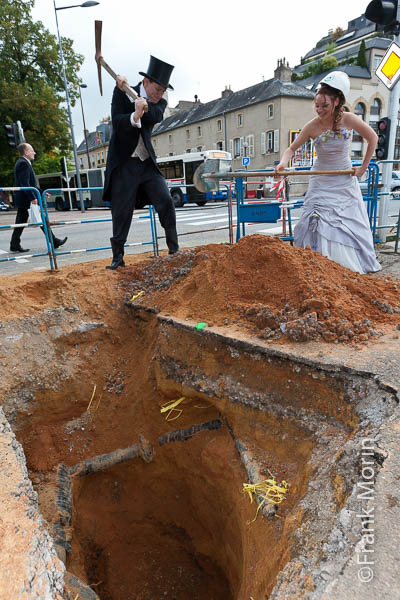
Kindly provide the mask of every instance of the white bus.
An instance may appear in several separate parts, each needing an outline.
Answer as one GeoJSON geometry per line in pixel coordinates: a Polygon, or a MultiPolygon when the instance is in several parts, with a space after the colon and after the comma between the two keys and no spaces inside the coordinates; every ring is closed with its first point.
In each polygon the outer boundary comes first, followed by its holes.
{"type": "Polygon", "coordinates": [[[208,150],[210,151],[193,152],[177,155],[157,158],[158,165],[167,182],[175,207],[181,207],[186,203],[193,202],[200,206],[205,205],[207,201],[211,200],[226,199],[228,196],[228,187],[221,182],[217,191],[204,193],[199,192],[193,185],[193,175],[198,166],[206,160],[220,160],[220,171],[231,171],[231,154],[227,152],[219,150],[208,150]]]}
{"type": "MultiPolygon", "coordinates": [[[[59,172],[37,175],[39,187],[43,191],[49,189],[56,190],[52,192],[50,198],[46,199],[49,207],[54,207],[58,211],[74,209],[80,209],[80,202],[79,195],[75,192],[62,192],[58,190],[68,187],[62,173],[59,172]]],[[[92,169],[80,169],[81,187],[103,187],[104,183],[105,167],[92,169]]],[[[82,192],[85,208],[98,207],[108,207],[110,203],[105,203],[102,198],[103,190],[95,190],[91,191],[86,191],[82,192]]],[[[67,172],[70,177],[69,188],[75,188],[76,184],[75,169],[67,172]]]]}

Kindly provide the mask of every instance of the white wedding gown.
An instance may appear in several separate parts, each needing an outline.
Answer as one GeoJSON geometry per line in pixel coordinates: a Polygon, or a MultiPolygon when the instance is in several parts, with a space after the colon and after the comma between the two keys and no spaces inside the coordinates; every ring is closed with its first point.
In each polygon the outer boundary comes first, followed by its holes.
{"type": "MultiPolygon", "coordinates": [[[[382,268],[376,259],[368,216],[357,178],[350,175],[311,175],[302,214],[294,230],[294,245],[301,247],[308,246],[341,265],[361,274],[378,271],[382,268]]],[[[351,131],[344,128],[338,131],[328,130],[315,139],[317,158],[312,170],[346,170],[352,168],[350,157],[351,131]]]]}

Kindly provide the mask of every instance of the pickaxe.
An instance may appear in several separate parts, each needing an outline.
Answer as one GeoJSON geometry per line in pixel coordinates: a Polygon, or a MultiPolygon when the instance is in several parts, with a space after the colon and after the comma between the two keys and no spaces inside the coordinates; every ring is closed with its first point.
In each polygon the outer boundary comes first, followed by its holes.
{"type": "MultiPolygon", "coordinates": [[[[96,50],[95,59],[97,64],[98,70],[98,78],[99,82],[100,94],[103,95],[102,84],[102,80],[101,67],[103,67],[113,78],[115,81],[117,79],[117,75],[105,61],[101,53],[102,21],[95,20],[95,46],[96,50]]],[[[138,99],[139,96],[137,94],[130,86],[124,83],[122,87],[124,92],[134,100],[138,99]]],[[[146,105],[143,111],[147,112],[148,108],[146,105]]]]}

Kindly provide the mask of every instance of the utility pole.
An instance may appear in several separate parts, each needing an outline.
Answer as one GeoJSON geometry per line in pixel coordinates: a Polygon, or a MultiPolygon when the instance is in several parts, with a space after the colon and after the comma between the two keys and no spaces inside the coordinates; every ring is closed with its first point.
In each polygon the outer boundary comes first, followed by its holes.
{"type": "MultiPolygon", "coordinates": [[[[383,31],[390,34],[394,34],[394,41],[400,45],[399,25],[400,19],[400,7],[397,0],[373,0],[368,5],[365,14],[366,18],[377,24],[377,30],[383,31]]],[[[379,222],[378,239],[382,242],[386,241],[387,229],[380,226],[388,224],[390,197],[393,163],[383,163],[382,177],[383,189],[383,194],[380,198],[378,216],[379,222]]],[[[400,88],[398,84],[395,84],[389,93],[388,119],[391,124],[389,133],[388,152],[388,159],[393,160],[394,158],[395,143],[397,131],[399,107],[400,88]]]]}

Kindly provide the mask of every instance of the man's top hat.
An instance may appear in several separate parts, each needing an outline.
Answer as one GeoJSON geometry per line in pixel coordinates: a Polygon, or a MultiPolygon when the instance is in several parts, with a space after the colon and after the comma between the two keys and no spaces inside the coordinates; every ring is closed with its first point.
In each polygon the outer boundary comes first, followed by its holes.
{"type": "Polygon", "coordinates": [[[164,87],[173,90],[174,88],[169,83],[169,79],[174,66],[171,65],[153,56],[150,56],[150,60],[147,72],[139,72],[139,74],[152,80],[164,87]]]}

